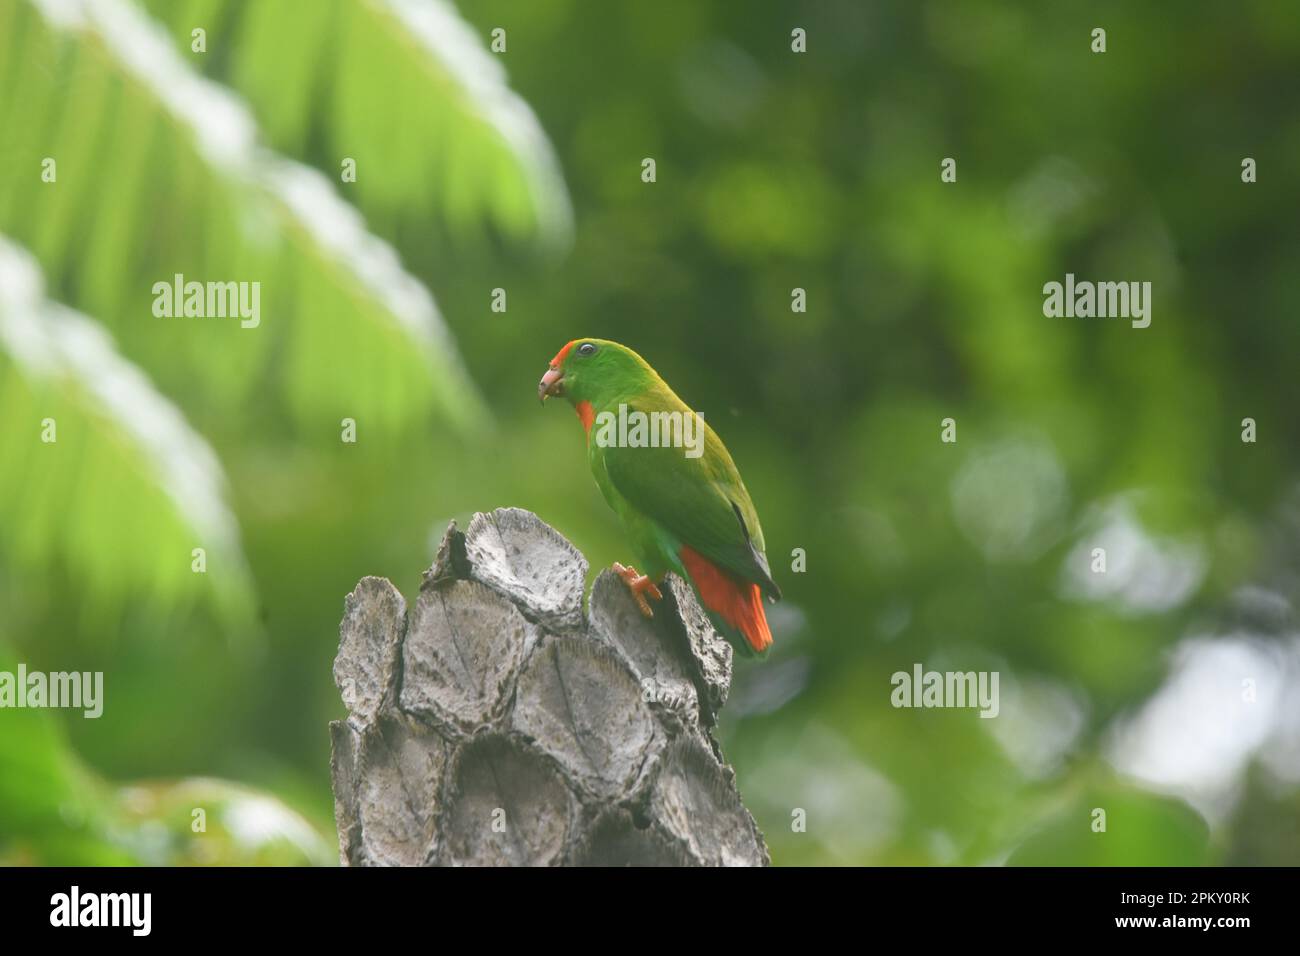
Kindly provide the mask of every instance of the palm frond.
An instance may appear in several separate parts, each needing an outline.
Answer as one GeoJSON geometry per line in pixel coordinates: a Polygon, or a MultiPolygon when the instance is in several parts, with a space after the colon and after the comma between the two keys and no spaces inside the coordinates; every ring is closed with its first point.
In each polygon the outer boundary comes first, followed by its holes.
{"type": "Polygon", "coordinates": [[[95,321],[45,298],[40,268],[29,254],[0,236],[0,406],[6,410],[0,425],[0,559],[12,568],[38,575],[56,565],[67,569],[83,601],[99,610],[121,606],[128,597],[164,611],[215,597],[223,608],[244,612],[251,606],[252,588],[234,516],[226,505],[224,475],[214,452],[140,370],[118,354],[109,335],[95,321]],[[193,549],[205,550],[206,573],[194,571],[193,549]]]}
{"type": "Polygon", "coordinates": [[[0,5],[0,66],[12,80],[0,86],[0,128],[5,128],[6,158],[21,174],[0,178],[0,226],[39,258],[56,297],[97,316],[112,328],[123,350],[148,371],[161,390],[185,404],[220,409],[269,395],[282,399],[301,423],[350,417],[378,429],[405,426],[435,409],[462,427],[481,419],[483,408],[430,293],[400,266],[396,252],[373,235],[319,174],[257,147],[257,125],[243,102],[186,65],[158,26],[126,0],[5,0],[0,5]],[[155,284],[178,276],[198,281],[259,283],[261,324],[243,329],[238,318],[157,318],[153,312],[155,284]],[[42,160],[57,161],[57,181],[41,182],[42,160]]]}
{"type": "Polygon", "coordinates": [[[151,13],[167,24],[178,47],[189,54],[192,29],[201,26],[209,31],[210,51],[229,48],[233,56],[191,56],[192,61],[234,87],[252,104],[272,144],[280,151],[303,158],[317,132],[335,161],[325,172],[336,177],[343,157],[357,160],[356,203],[373,221],[421,225],[437,218],[459,242],[480,232],[486,223],[511,240],[533,240],[550,249],[564,248],[572,237],[572,209],[554,151],[531,107],[509,87],[502,59],[486,50],[483,40],[447,0],[262,0],[256,3],[177,4],[171,0],[145,0],[151,13]]]}

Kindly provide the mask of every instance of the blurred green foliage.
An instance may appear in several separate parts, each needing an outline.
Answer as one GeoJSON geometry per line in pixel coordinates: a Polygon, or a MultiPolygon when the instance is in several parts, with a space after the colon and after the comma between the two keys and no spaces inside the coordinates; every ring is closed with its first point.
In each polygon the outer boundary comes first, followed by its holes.
{"type": "Polygon", "coordinates": [[[46,278],[38,313],[66,304],[112,333],[111,353],[137,367],[214,455],[199,471],[238,527],[238,547],[189,581],[190,549],[206,543],[156,477],[157,461],[72,366],[37,376],[0,343],[0,648],[33,669],[105,671],[105,716],[0,711],[0,860],[27,861],[314,862],[334,842],[325,722],[342,711],[330,673],[343,597],[363,574],[385,575],[412,594],[447,521],[506,504],[537,511],[601,567],[628,554],[588,472],[577,422],[534,399],[537,377],[560,344],[589,334],[635,347],[726,440],[759,509],[785,602],[772,610],[776,649],[768,663],[741,667],[724,720],[722,745],[778,863],[1298,863],[1297,659],[1290,608],[1300,576],[1290,491],[1300,466],[1294,309],[1300,298],[1300,127],[1293,115],[1300,19],[1285,3],[1070,4],[806,2],[611,4],[485,0],[463,6],[464,34],[434,15],[434,43],[390,2],[153,0],[143,5],[186,78],[204,77],[241,97],[256,127],[247,140],[210,100],[187,101],[95,29],[57,23],[38,0],[0,0],[0,231],[31,254],[46,278]],[[152,317],[150,287],[174,275],[263,282],[263,326],[152,317]],[[1000,671],[1002,714],[892,708],[889,676],[918,662],[931,669],[1000,671]],[[1043,317],[1041,286],[1065,276],[1153,282],[1153,324],[1043,317]],[[1246,711],[1237,674],[1173,698],[1193,635],[1233,642],[1261,696],[1246,711]],[[45,407],[59,408],[61,455],[85,441],[106,445],[94,460],[57,466],[37,443],[45,407]],[[269,799],[273,852],[213,807],[269,799]],[[304,216],[285,168],[364,215],[304,216]],[[1158,734],[1159,700],[1187,710],[1183,737],[1158,734]],[[191,836],[189,806],[209,806],[212,846],[191,836]],[[425,309],[391,292],[420,281],[438,298],[425,309]],[[1195,713],[1222,714],[1223,741],[1200,732],[1195,713]],[[1107,578],[1089,576],[1090,548],[1108,548],[1107,578]],[[59,156],[58,186],[39,182],[43,156],[59,156]],[[343,416],[357,419],[357,444],[338,441],[343,416]],[[495,27],[507,32],[505,54],[485,52],[495,27]],[[942,158],[957,159],[957,183],[940,183],[942,158]],[[808,53],[790,52],[792,28],[807,30],[808,53]],[[1089,51],[1094,26],[1107,29],[1107,53],[1089,51]],[[1259,182],[1240,182],[1245,156],[1258,161],[1259,182]],[[343,158],[357,159],[356,183],[338,181],[343,158]],[[1258,421],[1258,443],[1240,441],[1244,417],[1258,421]],[[642,158],[657,160],[657,183],[641,182],[642,158]],[[939,441],[942,419],[955,419],[958,442],[939,441]],[[790,311],[793,288],[807,290],[807,313],[790,311]],[[193,28],[207,29],[207,53],[192,52],[193,28]]]}

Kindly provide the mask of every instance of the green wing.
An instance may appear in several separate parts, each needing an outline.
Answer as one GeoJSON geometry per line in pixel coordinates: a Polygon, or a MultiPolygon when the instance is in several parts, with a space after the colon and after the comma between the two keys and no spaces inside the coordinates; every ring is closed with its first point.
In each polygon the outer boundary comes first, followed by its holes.
{"type": "MultiPolygon", "coordinates": [[[[761,527],[751,499],[725,446],[706,422],[703,455],[691,458],[679,447],[624,447],[612,445],[603,449],[605,470],[612,486],[628,503],[703,556],[741,578],[760,585],[765,594],[780,598],[780,591],[770,574],[761,527]]],[[[678,410],[692,414],[672,393],[658,394],[656,390],[629,404],[629,409],[647,412],[678,410]]]]}

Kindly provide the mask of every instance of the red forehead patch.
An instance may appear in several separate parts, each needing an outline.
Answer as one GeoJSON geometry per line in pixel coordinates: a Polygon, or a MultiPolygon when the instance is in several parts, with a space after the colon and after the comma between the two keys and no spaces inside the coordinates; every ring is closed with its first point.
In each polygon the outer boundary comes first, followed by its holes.
{"type": "Polygon", "coordinates": [[[550,362],[550,367],[558,367],[563,361],[570,350],[577,340],[572,340],[562,347],[560,350],[550,362]]]}

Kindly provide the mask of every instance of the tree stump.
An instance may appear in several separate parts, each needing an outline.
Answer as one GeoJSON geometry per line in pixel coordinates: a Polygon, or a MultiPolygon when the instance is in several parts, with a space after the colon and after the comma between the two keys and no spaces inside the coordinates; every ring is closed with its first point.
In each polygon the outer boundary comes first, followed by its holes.
{"type": "Polygon", "coordinates": [[[346,600],[334,675],[350,717],[331,723],[332,775],[341,862],[345,865],[767,865],[768,851],[711,733],[731,680],[732,648],[712,627],[687,583],[670,574],[653,620],[642,617],[622,582],[608,570],[597,578],[585,614],[583,599],[588,562],[568,541],[529,511],[502,509],[474,516],[465,533],[450,525],[410,613],[397,589],[385,578],[364,577],[346,600]]]}

